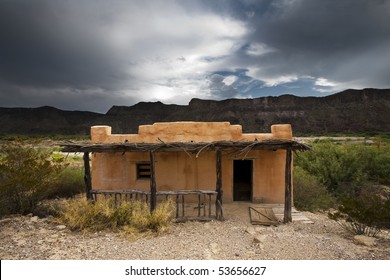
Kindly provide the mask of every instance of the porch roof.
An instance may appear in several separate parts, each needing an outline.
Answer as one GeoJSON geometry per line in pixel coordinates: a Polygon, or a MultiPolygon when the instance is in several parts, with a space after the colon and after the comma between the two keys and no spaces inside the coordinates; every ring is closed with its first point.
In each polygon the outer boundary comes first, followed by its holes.
{"type": "Polygon", "coordinates": [[[164,142],[159,139],[159,142],[155,143],[93,143],[67,143],[61,144],[62,152],[93,152],[97,153],[108,152],[159,152],[177,152],[179,151],[191,153],[199,153],[206,150],[230,150],[245,153],[251,150],[276,150],[281,149],[285,150],[300,151],[309,150],[312,148],[305,144],[293,140],[277,139],[269,139],[258,141],[226,141],[204,142],[164,142]]]}

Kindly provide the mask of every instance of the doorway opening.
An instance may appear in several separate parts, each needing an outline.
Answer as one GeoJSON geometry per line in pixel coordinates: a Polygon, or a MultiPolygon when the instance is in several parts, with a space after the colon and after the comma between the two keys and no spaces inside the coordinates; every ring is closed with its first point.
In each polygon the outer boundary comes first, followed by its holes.
{"type": "Polygon", "coordinates": [[[251,201],[252,196],[253,176],[253,160],[234,160],[233,163],[233,201],[251,201]]]}

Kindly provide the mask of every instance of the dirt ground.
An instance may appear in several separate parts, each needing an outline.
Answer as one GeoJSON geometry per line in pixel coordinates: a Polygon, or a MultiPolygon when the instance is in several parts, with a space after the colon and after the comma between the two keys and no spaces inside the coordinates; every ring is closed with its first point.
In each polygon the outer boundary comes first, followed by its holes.
{"type": "Polygon", "coordinates": [[[100,259],[104,260],[119,259],[125,260],[130,259],[180,259],[275,259],[282,260],[287,259],[318,260],[347,259],[359,260],[364,259],[390,259],[390,232],[382,232],[372,246],[358,245],[354,243],[353,236],[340,227],[335,221],[328,219],[326,214],[320,213],[315,214],[307,212],[301,213],[313,223],[294,222],[277,226],[254,226],[249,223],[248,204],[242,203],[224,204],[225,221],[195,222],[175,223],[169,232],[156,235],[149,235],[131,239],[119,232],[102,232],[88,233],[72,232],[63,225],[55,223],[51,218],[39,218],[33,215],[8,217],[0,220],[0,259],[100,259]]]}

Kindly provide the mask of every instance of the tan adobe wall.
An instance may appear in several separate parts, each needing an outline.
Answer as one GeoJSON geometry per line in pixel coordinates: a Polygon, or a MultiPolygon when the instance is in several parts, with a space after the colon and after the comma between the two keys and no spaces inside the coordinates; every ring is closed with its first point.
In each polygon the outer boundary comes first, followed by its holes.
{"type": "MultiPolygon", "coordinates": [[[[91,138],[93,143],[128,142],[135,142],[156,143],[160,139],[165,142],[185,142],[196,141],[200,142],[223,141],[250,141],[268,139],[292,139],[291,125],[272,125],[271,133],[255,134],[257,133],[243,134],[241,125],[231,125],[227,122],[221,123],[208,123],[178,122],[176,123],[156,123],[152,125],[139,126],[139,134],[111,134],[111,127],[105,126],[95,126],[91,128],[91,138]]],[[[155,158],[156,180],[157,190],[188,190],[195,189],[214,190],[216,183],[216,151],[203,151],[197,159],[194,155],[190,156],[184,152],[155,152],[155,158]]],[[[95,153],[92,157],[92,185],[94,189],[104,189],[108,190],[121,189],[127,189],[150,190],[150,179],[136,179],[136,163],[149,162],[149,153],[139,152],[129,153],[95,153]]],[[[247,154],[246,159],[253,161],[253,195],[252,200],[256,202],[273,203],[284,203],[285,158],[286,152],[282,150],[256,150],[247,154]]],[[[223,198],[225,202],[233,201],[233,160],[241,160],[243,156],[222,151],[222,178],[223,198]]]]}
{"type": "Polygon", "coordinates": [[[160,140],[166,142],[201,142],[224,141],[249,141],[269,139],[292,139],[292,132],[291,125],[287,124],[271,125],[271,133],[242,133],[242,125],[232,125],[228,122],[173,122],[171,123],[155,123],[152,125],[143,125],[139,126],[138,134],[112,134],[110,126],[95,126],[91,127],[91,141],[94,143],[113,143],[117,142],[144,143],[158,143],[160,140]]]}

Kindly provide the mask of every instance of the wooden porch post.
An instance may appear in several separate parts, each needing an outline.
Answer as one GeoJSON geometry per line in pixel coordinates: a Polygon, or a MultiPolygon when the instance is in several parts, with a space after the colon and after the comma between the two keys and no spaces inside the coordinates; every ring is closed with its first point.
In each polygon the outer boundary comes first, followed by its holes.
{"type": "Polygon", "coordinates": [[[92,188],[91,177],[90,163],[89,158],[89,152],[84,152],[83,158],[84,164],[84,180],[86,188],[86,197],[88,200],[92,200],[92,196],[91,192],[92,188]]]}
{"type": "Polygon", "coordinates": [[[284,216],[284,223],[287,223],[292,222],[292,198],[291,177],[291,171],[292,153],[291,148],[287,148],[286,151],[286,158],[285,179],[285,195],[284,216]]]}
{"type": "Polygon", "coordinates": [[[150,192],[151,196],[150,201],[150,211],[153,212],[156,208],[156,188],[155,171],[155,167],[154,152],[152,151],[150,151],[150,169],[151,173],[150,180],[150,192]]]}
{"type": "Polygon", "coordinates": [[[219,220],[223,220],[222,200],[222,196],[223,192],[222,187],[222,169],[221,150],[217,148],[216,153],[216,190],[217,194],[216,201],[216,218],[219,220]]]}

